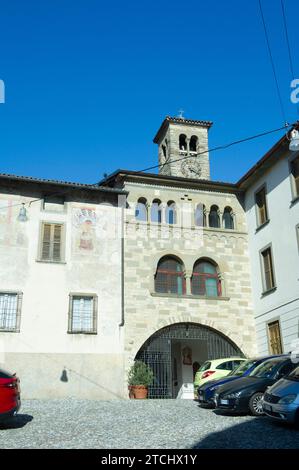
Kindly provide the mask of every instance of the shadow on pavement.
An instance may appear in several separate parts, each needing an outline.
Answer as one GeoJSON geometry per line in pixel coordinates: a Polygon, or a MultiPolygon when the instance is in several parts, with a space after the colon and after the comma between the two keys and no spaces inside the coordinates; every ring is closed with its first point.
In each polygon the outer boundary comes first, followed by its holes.
{"type": "Polygon", "coordinates": [[[201,440],[192,446],[193,449],[299,449],[299,430],[294,426],[284,424],[273,421],[265,417],[253,418],[251,419],[245,422],[234,425],[216,432],[212,432],[201,440]]]}
{"type": "Polygon", "coordinates": [[[0,422],[0,431],[3,430],[12,429],[16,429],[24,427],[25,425],[33,420],[33,416],[26,414],[17,414],[17,415],[6,421],[0,422]]]}

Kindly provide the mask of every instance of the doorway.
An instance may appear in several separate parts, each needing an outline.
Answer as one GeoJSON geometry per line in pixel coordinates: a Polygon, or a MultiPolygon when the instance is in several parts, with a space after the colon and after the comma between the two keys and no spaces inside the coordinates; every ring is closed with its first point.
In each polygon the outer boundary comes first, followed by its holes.
{"type": "Polygon", "coordinates": [[[201,365],[206,360],[234,356],[244,356],[241,350],[228,338],[219,332],[209,327],[198,324],[190,323],[179,323],[161,329],[156,332],[145,342],[136,355],[135,359],[143,361],[151,367],[154,373],[154,382],[149,388],[149,398],[176,398],[183,383],[189,383],[193,382],[193,366],[196,361],[201,365]]]}

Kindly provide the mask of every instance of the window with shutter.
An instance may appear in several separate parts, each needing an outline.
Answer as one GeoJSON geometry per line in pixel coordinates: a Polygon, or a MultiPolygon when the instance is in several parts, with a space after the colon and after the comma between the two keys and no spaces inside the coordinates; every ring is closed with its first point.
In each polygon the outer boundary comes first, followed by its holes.
{"type": "Polygon", "coordinates": [[[270,353],[273,354],[281,354],[283,353],[281,337],[279,321],[278,320],[268,324],[268,331],[270,347],[270,353]]]}
{"type": "Polygon", "coordinates": [[[62,229],[61,225],[55,225],[53,231],[53,260],[56,261],[60,261],[61,259],[61,229],[62,229]]]}
{"type": "Polygon", "coordinates": [[[62,234],[63,224],[54,224],[44,223],[42,228],[41,259],[43,261],[53,261],[58,262],[62,261],[62,234]]]}
{"type": "Polygon", "coordinates": [[[272,258],[271,248],[268,248],[262,252],[263,265],[264,277],[264,290],[267,291],[275,287],[272,258]]]}
{"type": "Polygon", "coordinates": [[[299,157],[296,157],[291,163],[291,170],[293,178],[294,184],[294,196],[297,197],[299,196],[299,157]]]}
{"type": "Polygon", "coordinates": [[[256,193],[257,216],[258,220],[258,224],[259,226],[264,224],[268,219],[267,207],[266,202],[266,193],[265,188],[262,188],[261,190],[256,193]]]}

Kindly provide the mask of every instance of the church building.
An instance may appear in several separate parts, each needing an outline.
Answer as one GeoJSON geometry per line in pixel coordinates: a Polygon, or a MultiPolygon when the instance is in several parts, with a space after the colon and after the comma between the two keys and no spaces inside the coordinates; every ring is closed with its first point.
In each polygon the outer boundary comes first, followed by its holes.
{"type": "Polygon", "coordinates": [[[247,227],[242,194],[235,184],[211,181],[208,147],[208,133],[212,122],[166,117],[153,140],[158,146],[159,174],[119,170],[106,178],[99,185],[126,191],[128,195],[125,214],[124,261],[124,350],[126,371],[135,359],[142,359],[154,369],[156,379],[150,391],[150,397],[176,397],[183,383],[193,382],[193,364],[220,357],[241,356],[251,356],[256,354],[256,338],[252,299],[247,227]]]}

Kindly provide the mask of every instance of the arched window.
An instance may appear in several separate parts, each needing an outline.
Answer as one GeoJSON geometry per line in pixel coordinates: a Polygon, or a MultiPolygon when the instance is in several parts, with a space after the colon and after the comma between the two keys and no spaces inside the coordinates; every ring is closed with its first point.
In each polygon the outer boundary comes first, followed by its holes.
{"type": "Polygon", "coordinates": [[[195,226],[204,227],[206,226],[206,210],[204,205],[200,203],[200,204],[197,205],[195,211],[195,226]]]}
{"type": "Polygon", "coordinates": [[[218,228],[220,227],[220,220],[218,212],[219,211],[218,206],[214,205],[212,205],[210,210],[209,217],[209,227],[218,228]]]}
{"type": "Polygon", "coordinates": [[[186,135],[182,134],[179,137],[179,150],[183,151],[187,151],[187,144],[186,135]]]}
{"type": "Polygon", "coordinates": [[[186,293],[186,281],[184,275],[183,267],[183,263],[179,260],[174,257],[166,256],[161,259],[158,264],[156,273],[155,278],[155,291],[158,293],[166,293],[182,295],[186,293]]]}
{"type": "Polygon", "coordinates": [[[234,222],[232,210],[230,207],[226,207],[224,210],[223,217],[223,225],[225,229],[229,229],[233,230],[234,228],[234,222]]]}
{"type": "Polygon", "coordinates": [[[172,225],[177,223],[176,205],[175,202],[171,201],[170,200],[167,204],[165,216],[166,220],[166,223],[172,225]]]}
{"type": "Polygon", "coordinates": [[[157,199],[153,200],[151,208],[151,220],[152,222],[161,223],[162,221],[162,210],[161,201],[157,199]]]}
{"type": "Polygon", "coordinates": [[[166,158],[167,154],[166,147],[165,145],[162,145],[162,149],[164,158],[166,158]]]}
{"type": "Polygon", "coordinates": [[[217,270],[217,266],[212,262],[208,260],[204,259],[199,259],[195,264],[193,270],[191,281],[191,291],[193,295],[200,295],[210,297],[214,297],[221,296],[221,282],[219,278],[217,270]]]}
{"type": "Polygon", "coordinates": [[[146,205],[147,203],[146,199],[142,198],[139,198],[135,209],[135,219],[138,221],[147,221],[147,209],[146,205]]]}
{"type": "Polygon", "coordinates": [[[195,135],[191,136],[189,147],[190,152],[197,152],[197,144],[198,140],[197,136],[193,136],[195,135]]]}

